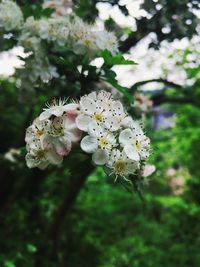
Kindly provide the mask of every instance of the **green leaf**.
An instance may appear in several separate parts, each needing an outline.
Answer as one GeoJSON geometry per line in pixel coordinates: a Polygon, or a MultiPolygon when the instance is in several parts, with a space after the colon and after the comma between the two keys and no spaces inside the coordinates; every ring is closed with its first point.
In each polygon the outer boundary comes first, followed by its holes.
{"type": "Polygon", "coordinates": [[[112,55],[108,50],[104,50],[103,52],[102,50],[101,56],[103,57],[104,61],[104,65],[108,67],[111,67],[115,65],[134,65],[138,63],[133,62],[135,61],[125,59],[122,54],[112,55]]]}
{"type": "Polygon", "coordinates": [[[38,250],[37,249],[33,244],[27,244],[27,248],[28,252],[33,253],[34,253],[38,250]]]}
{"type": "Polygon", "coordinates": [[[4,262],[4,266],[7,267],[16,267],[16,265],[11,261],[8,260],[4,262]]]}
{"type": "Polygon", "coordinates": [[[116,73],[113,71],[109,69],[106,69],[104,74],[103,74],[101,78],[105,81],[112,85],[114,87],[120,92],[121,92],[128,101],[130,103],[132,103],[134,99],[132,94],[129,93],[129,88],[119,85],[117,80],[116,79],[116,73]]]}
{"type": "Polygon", "coordinates": [[[39,3],[35,4],[32,5],[28,4],[27,4],[23,6],[22,5],[22,9],[21,7],[24,17],[25,18],[26,18],[30,16],[32,16],[37,19],[41,18],[42,17],[50,17],[50,16],[54,11],[54,9],[49,8],[43,9],[41,4],[37,4],[39,3]]]}

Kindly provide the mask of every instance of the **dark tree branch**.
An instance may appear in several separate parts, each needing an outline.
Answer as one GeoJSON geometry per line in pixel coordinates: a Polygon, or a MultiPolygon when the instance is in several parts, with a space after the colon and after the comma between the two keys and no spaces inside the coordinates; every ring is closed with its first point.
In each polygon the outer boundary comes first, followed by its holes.
{"type": "Polygon", "coordinates": [[[168,80],[159,78],[160,79],[151,79],[143,81],[138,82],[133,85],[130,89],[131,90],[135,90],[140,86],[144,85],[148,83],[155,82],[162,83],[168,86],[173,87],[179,89],[180,89],[183,87],[179,84],[177,84],[173,82],[169,81],[168,80]]]}
{"type": "MultiPolygon", "coordinates": [[[[163,92],[151,96],[151,100],[152,100],[155,106],[160,105],[165,103],[184,104],[192,104],[198,106],[199,106],[199,102],[193,98],[189,96],[189,97],[186,95],[181,96],[183,97],[166,96],[164,92],[162,91],[163,92]]],[[[159,79],[151,79],[135,83],[130,89],[132,91],[138,90],[137,89],[138,87],[149,83],[154,82],[162,83],[170,87],[172,87],[178,89],[185,89],[179,84],[177,84],[166,79],[161,79],[161,78],[159,79]]],[[[183,92],[185,91],[183,90],[182,90],[183,92]]]]}
{"type": "Polygon", "coordinates": [[[193,98],[185,97],[170,97],[166,96],[163,94],[157,94],[159,95],[155,95],[151,97],[151,99],[153,102],[155,106],[157,106],[165,103],[180,104],[191,104],[195,105],[199,107],[199,103],[196,102],[193,98]]]}

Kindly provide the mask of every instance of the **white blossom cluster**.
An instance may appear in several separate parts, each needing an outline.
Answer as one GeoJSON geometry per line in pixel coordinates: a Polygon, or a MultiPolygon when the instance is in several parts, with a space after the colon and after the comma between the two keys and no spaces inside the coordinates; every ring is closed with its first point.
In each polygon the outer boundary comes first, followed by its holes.
{"type": "MultiPolygon", "coordinates": [[[[66,14],[61,16],[46,18],[39,19],[37,20],[32,17],[28,17],[24,24],[20,40],[26,40],[31,38],[37,38],[37,40],[45,40],[48,42],[52,42],[57,45],[62,46],[66,46],[70,48],[77,54],[81,54],[88,53],[91,55],[97,54],[101,50],[107,49],[113,54],[118,52],[118,43],[117,39],[113,33],[105,30],[103,31],[99,31],[95,30],[94,26],[86,23],[80,18],[75,16],[71,16],[66,14]]],[[[35,45],[33,41],[32,43],[34,50],[39,48],[35,39],[35,45]]]]}
{"type": "Polygon", "coordinates": [[[74,52],[78,54],[91,53],[97,54],[101,50],[108,49],[112,53],[118,52],[118,43],[117,39],[113,33],[105,30],[101,31],[95,29],[95,25],[89,24],[85,22],[80,18],[74,15],[70,15],[66,14],[59,16],[52,16],[48,18],[34,19],[33,17],[29,17],[24,21],[22,12],[20,8],[14,1],[10,0],[3,0],[0,4],[0,27],[1,27],[8,31],[20,29],[19,42],[25,46],[25,49],[29,49],[34,52],[40,48],[40,44],[43,39],[49,42],[53,42],[60,46],[68,46],[75,51],[74,52]]]}
{"type": "Polygon", "coordinates": [[[58,100],[59,101],[54,100],[51,105],[42,112],[39,117],[35,119],[32,125],[27,128],[26,133],[25,142],[26,140],[26,148],[28,152],[26,156],[26,160],[28,168],[38,167],[42,169],[46,168],[49,164],[60,165],[62,162],[64,156],[68,155],[71,150],[72,143],[79,141],[81,136],[81,131],[77,127],[75,121],[77,114],[78,104],[73,103],[69,104],[66,104],[66,101],[58,100]]]}
{"type": "Polygon", "coordinates": [[[83,151],[92,155],[92,160],[95,165],[101,165],[105,167],[109,170],[110,174],[114,174],[116,178],[120,176],[127,179],[141,169],[141,161],[145,161],[149,157],[150,149],[150,139],[144,134],[143,130],[138,122],[133,120],[126,112],[121,102],[113,99],[112,94],[103,90],[97,93],[93,92],[82,97],[78,103],[73,103],[67,104],[61,100],[57,102],[56,101],[41,113],[40,115],[27,130],[26,135],[26,139],[28,153],[26,157],[27,164],[30,168],[34,167],[45,168],[49,163],[54,164],[61,164],[63,157],[70,152],[72,143],[77,142],[81,139],[81,131],[83,136],[80,146],[83,151]]]}
{"type": "Polygon", "coordinates": [[[48,82],[53,78],[59,77],[56,67],[50,63],[49,56],[51,53],[50,48],[54,51],[60,47],[65,47],[73,51],[75,55],[87,55],[90,59],[98,57],[102,50],[108,49],[113,54],[118,53],[118,42],[116,36],[112,32],[96,30],[95,25],[92,25],[85,22],[80,18],[74,15],[64,14],[56,17],[53,13],[50,18],[43,17],[39,19],[35,19],[33,16],[29,17],[24,21],[20,7],[12,0],[3,0],[0,4],[0,30],[3,29],[7,31],[18,31],[17,36],[13,35],[17,40],[17,45],[23,47],[29,56],[26,60],[25,68],[17,72],[21,80],[20,87],[24,93],[26,90],[31,91],[36,81],[48,82]]]}
{"type": "Polygon", "coordinates": [[[18,6],[15,2],[8,0],[2,0],[0,4],[0,29],[3,28],[7,31],[18,29],[18,31],[21,27],[23,23],[23,15],[20,8],[18,6]]]}

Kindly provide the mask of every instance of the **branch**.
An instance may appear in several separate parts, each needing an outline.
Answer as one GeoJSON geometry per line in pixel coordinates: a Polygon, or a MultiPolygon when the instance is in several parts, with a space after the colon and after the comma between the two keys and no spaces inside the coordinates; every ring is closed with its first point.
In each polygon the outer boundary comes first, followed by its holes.
{"type": "Polygon", "coordinates": [[[155,82],[162,83],[171,87],[174,87],[178,89],[182,88],[183,87],[179,84],[177,84],[173,82],[169,81],[166,79],[159,78],[157,79],[151,79],[143,81],[138,82],[133,85],[130,89],[131,90],[135,90],[140,86],[144,85],[148,83],[155,82]]]}
{"type": "Polygon", "coordinates": [[[163,94],[157,94],[159,95],[155,95],[151,97],[151,99],[153,102],[155,106],[156,106],[166,103],[183,104],[192,104],[198,106],[199,106],[199,102],[198,104],[193,98],[183,97],[170,97],[166,96],[163,94]]]}

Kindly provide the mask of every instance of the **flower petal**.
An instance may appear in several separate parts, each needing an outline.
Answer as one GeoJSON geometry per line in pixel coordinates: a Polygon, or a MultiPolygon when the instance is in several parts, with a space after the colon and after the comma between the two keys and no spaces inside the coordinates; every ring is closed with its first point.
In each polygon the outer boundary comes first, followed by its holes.
{"type": "Polygon", "coordinates": [[[62,116],[62,115],[64,111],[63,107],[64,108],[63,106],[58,106],[56,107],[55,107],[51,109],[49,110],[51,110],[51,114],[54,115],[58,117],[62,116]]]}
{"type": "Polygon", "coordinates": [[[144,149],[140,151],[140,155],[142,159],[147,159],[148,158],[150,153],[149,152],[148,150],[144,149]]]}
{"type": "Polygon", "coordinates": [[[91,118],[89,116],[82,114],[80,114],[76,119],[76,124],[79,129],[83,131],[87,131],[88,130],[88,126],[91,121],[91,118]]]}
{"type": "Polygon", "coordinates": [[[98,143],[97,139],[88,135],[89,136],[84,137],[81,142],[81,146],[82,150],[88,153],[92,153],[96,151],[98,147],[98,143]]]}
{"type": "Polygon", "coordinates": [[[125,146],[124,149],[124,151],[128,158],[129,158],[135,161],[139,161],[140,159],[138,152],[135,150],[133,146],[125,146]]]}
{"type": "Polygon", "coordinates": [[[96,100],[97,96],[97,93],[95,92],[90,92],[92,93],[88,94],[88,97],[94,100],[96,100]]]}
{"type": "Polygon", "coordinates": [[[69,136],[65,136],[63,137],[57,138],[53,138],[53,144],[55,148],[57,154],[61,156],[65,156],[68,155],[71,150],[71,139],[70,141],[69,136]]]}
{"type": "Polygon", "coordinates": [[[96,105],[93,99],[88,97],[82,97],[80,101],[80,105],[81,109],[85,114],[90,114],[88,115],[94,114],[94,113],[96,110],[96,105]]]}
{"type": "Polygon", "coordinates": [[[118,130],[120,127],[119,121],[118,121],[116,117],[111,116],[107,116],[105,119],[105,127],[109,130],[113,132],[118,130]]]}
{"type": "Polygon", "coordinates": [[[71,141],[71,142],[75,143],[79,141],[81,138],[82,133],[77,127],[69,130],[66,130],[68,131],[64,134],[67,135],[68,137],[71,141]]]}
{"type": "Polygon", "coordinates": [[[124,114],[124,109],[122,103],[119,101],[114,101],[112,104],[112,109],[115,114],[115,115],[120,116],[123,114],[124,114]]]}
{"type": "Polygon", "coordinates": [[[63,159],[63,157],[59,155],[53,150],[49,150],[46,155],[47,155],[47,158],[51,164],[58,165],[60,165],[62,163],[63,159]]]}
{"type": "Polygon", "coordinates": [[[39,119],[39,120],[43,120],[47,119],[52,115],[49,109],[44,111],[40,114],[39,119]]]}
{"type": "Polygon", "coordinates": [[[103,131],[102,127],[99,126],[96,122],[92,121],[91,121],[88,126],[88,131],[89,135],[94,136],[92,137],[96,137],[98,138],[103,131]]]}
{"type": "Polygon", "coordinates": [[[130,129],[126,129],[122,131],[119,136],[119,142],[124,146],[131,144],[133,141],[134,136],[131,130],[130,129]]]}
{"type": "Polygon", "coordinates": [[[121,126],[126,128],[127,127],[131,128],[131,125],[133,125],[133,121],[132,117],[128,116],[126,116],[121,122],[121,126]]]}
{"type": "Polygon", "coordinates": [[[99,149],[92,155],[92,159],[94,163],[98,165],[102,165],[106,164],[106,163],[108,160],[108,153],[106,151],[99,149]]]}
{"type": "Polygon", "coordinates": [[[78,109],[79,105],[75,103],[69,103],[71,104],[67,104],[63,106],[63,111],[67,112],[68,111],[74,111],[78,109]]]}
{"type": "Polygon", "coordinates": [[[25,159],[26,159],[26,163],[28,167],[28,168],[32,168],[37,167],[40,162],[37,160],[35,158],[32,154],[28,153],[27,152],[25,159]]]}

